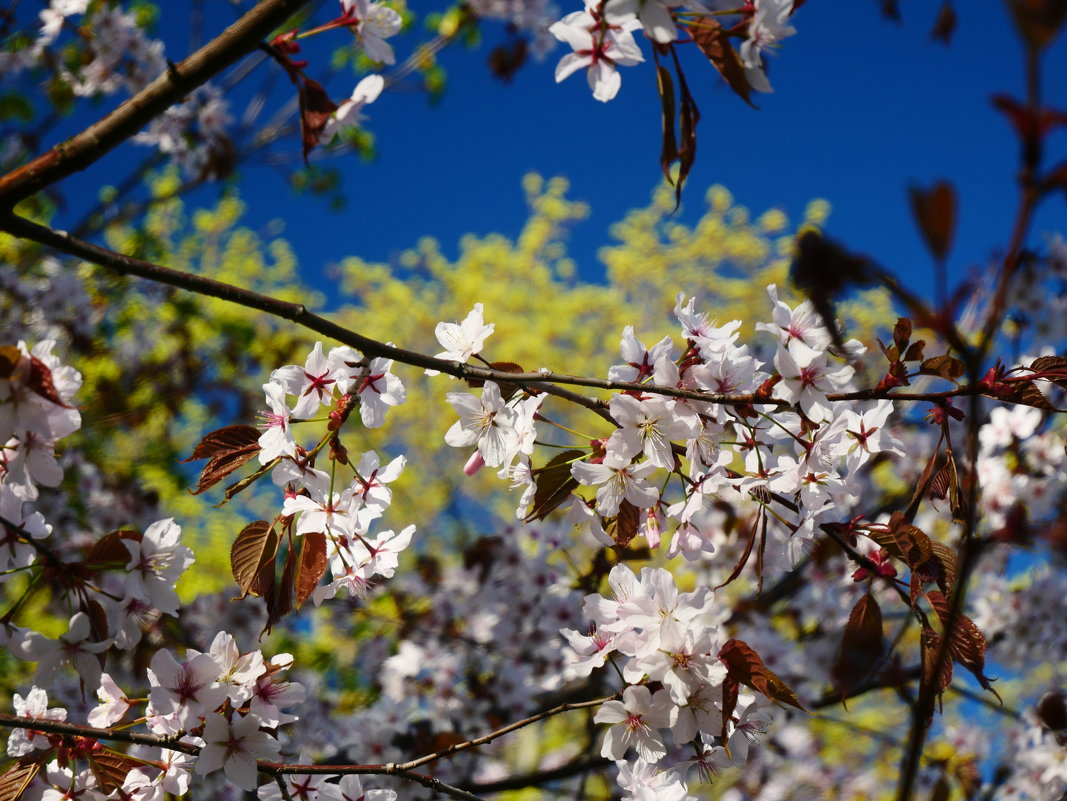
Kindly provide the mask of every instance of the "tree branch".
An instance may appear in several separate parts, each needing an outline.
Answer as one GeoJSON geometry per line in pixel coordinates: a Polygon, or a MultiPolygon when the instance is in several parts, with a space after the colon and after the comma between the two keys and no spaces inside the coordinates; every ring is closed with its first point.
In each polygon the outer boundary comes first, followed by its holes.
{"type": "Polygon", "coordinates": [[[213,40],[179,64],[167,70],[146,87],[106,116],[83,131],[0,179],[0,210],[11,210],[22,200],[76,172],[86,168],[136,133],[192,91],[233,64],[256,47],[268,35],[310,0],[263,0],[213,40]]]}

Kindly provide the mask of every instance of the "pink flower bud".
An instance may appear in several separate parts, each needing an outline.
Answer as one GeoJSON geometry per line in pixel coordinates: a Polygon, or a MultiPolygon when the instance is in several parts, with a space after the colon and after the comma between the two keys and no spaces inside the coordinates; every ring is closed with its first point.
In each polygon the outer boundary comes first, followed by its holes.
{"type": "Polygon", "coordinates": [[[475,451],[464,466],[463,471],[466,476],[472,476],[481,470],[485,463],[484,459],[479,451],[475,451]]]}

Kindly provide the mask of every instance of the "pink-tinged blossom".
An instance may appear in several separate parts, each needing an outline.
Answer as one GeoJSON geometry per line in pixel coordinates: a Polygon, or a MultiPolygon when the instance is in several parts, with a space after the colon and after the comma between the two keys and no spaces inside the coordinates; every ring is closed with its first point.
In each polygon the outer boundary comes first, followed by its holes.
{"type": "Polygon", "coordinates": [[[257,681],[250,705],[251,712],[258,716],[264,726],[272,728],[299,720],[297,715],[282,711],[287,707],[302,704],[306,697],[305,687],[297,682],[282,681],[275,676],[278,672],[291,666],[293,660],[290,654],[279,654],[271,659],[267,673],[260,676],[257,681]]]}
{"type": "Polygon", "coordinates": [[[475,445],[489,467],[500,467],[514,451],[518,443],[518,435],[514,427],[514,411],[505,405],[497,384],[488,381],[484,384],[480,398],[468,393],[448,393],[446,397],[460,416],[460,420],[453,424],[445,435],[445,442],[454,447],[466,447],[475,445]]]}
{"type": "Polygon", "coordinates": [[[609,367],[608,378],[612,381],[640,383],[654,374],[657,362],[663,359],[672,360],[673,343],[670,337],[665,337],[650,348],[646,348],[643,342],[637,339],[632,326],[625,326],[620,345],[621,356],[625,363],[609,367]]]}
{"type": "Polygon", "coordinates": [[[621,761],[617,762],[619,786],[627,792],[626,801],[684,801],[689,797],[687,785],[675,769],[661,770],[649,761],[639,758],[631,761],[621,761]]]}
{"type": "Polygon", "coordinates": [[[313,417],[323,405],[332,405],[337,377],[331,364],[322,351],[322,342],[316,342],[312,352],[308,357],[303,367],[296,365],[287,365],[272,371],[271,381],[283,385],[288,394],[297,396],[298,400],[291,413],[295,418],[302,419],[313,417]]]}
{"type": "Polygon", "coordinates": [[[817,423],[830,419],[833,413],[826,396],[830,393],[840,391],[848,387],[855,372],[851,366],[845,365],[835,370],[830,369],[826,362],[826,353],[810,347],[795,339],[786,347],[778,346],[774,362],[783,379],[775,385],[771,396],[798,405],[809,420],[817,423]]]}
{"type": "MultiPolygon", "coordinates": [[[[327,783],[331,776],[318,774],[290,774],[282,777],[287,791],[287,795],[283,795],[281,787],[275,782],[267,782],[259,786],[257,794],[260,801],[282,801],[286,799],[290,801],[317,801],[320,797],[332,801],[338,801],[337,784],[327,783]]],[[[297,760],[300,765],[313,763],[308,754],[302,752],[297,760]]]]}
{"type": "Polygon", "coordinates": [[[96,692],[100,704],[89,712],[87,720],[90,725],[99,728],[106,728],[113,725],[125,716],[132,703],[108,673],[102,673],[100,680],[100,685],[96,692]]]}
{"type": "Polygon", "coordinates": [[[741,45],[739,53],[749,82],[753,89],[762,92],[772,91],[765,74],[762,51],[774,49],[781,40],[796,33],[795,29],[788,24],[793,8],[794,0],[750,0],[756,7],[749,21],[747,38],[741,45]]]}
{"type": "Polygon", "coordinates": [[[631,464],[629,459],[618,454],[608,452],[600,464],[593,464],[586,462],[576,462],[571,469],[572,474],[579,483],[589,486],[600,486],[596,495],[598,512],[608,517],[618,514],[621,503],[624,498],[638,508],[647,508],[654,505],[659,499],[659,492],[644,480],[657,468],[651,463],[631,464]]]}
{"type": "Polygon", "coordinates": [[[258,440],[261,449],[258,455],[259,462],[264,465],[284,455],[295,457],[296,443],[290,425],[290,410],[285,400],[285,388],[277,382],[268,382],[263,388],[270,411],[260,413],[260,427],[265,430],[258,440]]]}
{"type": "MultiPolygon", "coordinates": [[[[453,361],[465,362],[473,355],[480,353],[484,347],[486,338],[494,332],[495,323],[484,324],[482,303],[476,303],[461,324],[440,322],[436,325],[435,334],[438,341],[445,350],[435,355],[435,358],[453,361]]],[[[426,375],[439,375],[438,371],[427,369],[426,375]]]]}
{"type": "Polygon", "coordinates": [[[166,718],[172,716],[181,729],[190,730],[200,724],[200,718],[211,713],[227,700],[229,689],[218,682],[221,671],[219,664],[208,654],[199,653],[180,664],[166,649],[162,649],[153,656],[147,673],[151,687],[150,694],[149,718],[156,716],[166,718]]]}
{"type": "MultiPolygon", "coordinates": [[[[33,686],[24,698],[16,692],[13,697],[14,715],[23,718],[51,721],[67,721],[67,709],[49,709],[46,690],[33,686]]],[[[47,734],[29,729],[12,729],[8,735],[7,752],[9,757],[19,757],[27,755],[36,749],[46,749],[51,746],[47,734]]]]}
{"type": "MultiPolygon", "coordinates": [[[[51,526],[45,523],[44,517],[38,512],[34,512],[24,517],[25,499],[6,483],[0,481],[0,517],[17,525],[26,532],[35,540],[44,539],[51,533],[51,526]]],[[[20,535],[15,529],[0,525],[0,571],[5,571],[15,568],[23,568],[33,563],[38,551],[20,535]]]]}
{"type": "Polygon", "coordinates": [[[9,376],[0,378],[0,442],[7,442],[13,435],[20,436],[29,431],[50,440],[59,440],[81,427],[80,411],[69,406],[72,397],[81,385],[81,375],[71,367],[63,366],[52,352],[54,340],[44,340],[29,350],[21,340],[18,344],[20,356],[9,376]],[[32,374],[43,369],[48,372],[55,395],[64,405],[59,405],[38,393],[32,374]]]}
{"type": "Polygon", "coordinates": [[[341,5],[344,12],[357,20],[350,27],[362,43],[365,55],[373,61],[391,65],[395,63],[395,57],[392,47],[385,40],[399,33],[402,27],[402,19],[398,12],[382,3],[369,0],[341,0],[341,5]]]}
{"type": "Polygon", "coordinates": [[[140,541],[132,539],[121,540],[130,554],[130,560],[127,564],[126,590],[132,596],[144,601],[165,614],[177,616],[179,601],[174,588],[178,580],[187,568],[194,563],[195,557],[189,548],[180,544],[181,528],[171,518],[153,522],[145,531],[140,541]]]}
{"type": "Polygon", "coordinates": [[[779,299],[776,285],[772,284],[766,289],[773,305],[772,323],[757,323],[755,327],[757,331],[764,331],[774,334],[782,345],[788,346],[793,340],[798,340],[813,349],[820,351],[828,349],[832,342],[832,338],[810,301],[805,300],[794,309],[779,299]]]}
{"type": "Polygon", "coordinates": [[[685,705],[691,695],[704,685],[721,685],[726,676],[726,668],[716,654],[722,644],[716,636],[714,640],[712,630],[704,628],[698,632],[678,626],[668,626],[661,631],[658,647],[639,654],[634,666],[651,680],[661,682],[669,693],[671,701],[677,705],[685,705]]]}
{"type": "Polygon", "coordinates": [[[374,74],[365,77],[357,84],[349,98],[341,102],[324,127],[320,136],[320,142],[328,142],[337,134],[352,128],[359,128],[367,117],[361,113],[364,107],[374,102],[380,95],[385,86],[384,78],[380,75],[374,74]]]}
{"type": "Polygon", "coordinates": [[[369,506],[375,506],[383,510],[391,504],[392,493],[387,485],[398,479],[406,465],[406,457],[398,456],[383,467],[376,452],[370,451],[361,455],[356,468],[357,476],[353,483],[355,494],[361,498],[363,503],[369,506]]]}
{"type": "Polygon", "coordinates": [[[63,478],[63,471],[55,457],[55,442],[33,431],[22,431],[19,437],[10,439],[6,444],[0,447],[0,481],[12,488],[14,492],[27,501],[37,500],[39,494],[37,488],[38,484],[50,487],[57,487],[63,478]]]}
{"type": "Polygon", "coordinates": [[[221,715],[209,715],[205,721],[203,737],[205,743],[197,760],[196,771],[198,775],[205,776],[222,768],[229,780],[245,791],[257,789],[257,760],[276,758],[280,751],[279,741],[259,729],[265,722],[252,713],[242,717],[236,716],[231,722],[221,715]]]}
{"type": "Polygon", "coordinates": [[[361,783],[360,776],[356,774],[345,774],[337,786],[337,790],[340,797],[338,801],[396,801],[397,795],[396,791],[389,789],[363,789],[361,783]]]}
{"type": "Polygon", "coordinates": [[[227,689],[231,702],[239,706],[248,700],[255,688],[257,679],[267,670],[262,654],[259,650],[241,655],[233,635],[223,631],[218,633],[213,640],[208,653],[220,667],[219,681],[227,689]]]}
{"type": "Polygon", "coordinates": [[[686,340],[694,342],[699,348],[704,359],[708,359],[715,354],[722,353],[729,349],[737,339],[741,321],[735,320],[720,327],[709,321],[707,314],[695,310],[696,298],[692,297],[683,307],[684,293],[678,293],[674,313],[682,327],[682,335],[686,340]]]}
{"type": "Polygon", "coordinates": [[[301,513],[295,531],[296,535],[311,532],[322,532],[330,536],[353,535],[360,526],[357,520],[357,515],[360,503],[356,487],[347,487],[340,493],[330,493],[329,488],[321,489],[317,486],[313,486],[308,489],[310,495],[299,495],[286,498],[283,502],[282,514],[287,516],[301,513]]]}
{"type": "Polygon", "coordinates": [[[671,443],[676,440],[687,440],[698,433],[698,421],[694,413],[670,400],[659,396],[640,400],[628,395],[619,394],[610,399],[610,413],[620,427],[611,435],[606,445],[606,451],[629,459],[642,452],[649,463],[664,469],[673,470],[676,463],[671,443]]]}
{"type": "Polygon", "coordinates": [[[98,655],[110,648],[111,640],[100,641],[94,640],[89,617],[85,612],[78,611],[70,619],[68,631],[55,641],[35,632],[31,632],[24,641],[23,648],[28,658],[38,663],[36,677],[45,685],[51,684],[56,671],[61,664],[69,664],[79,675],[87,687],[96,688],[101,674],[101,659],[98,655]]]}
{"type": "MultiPolygon", "coordinates": [[[[847,449],[846,465],[850,475],[864,465],[872,454],[883,452],[904,456],[903,444],[886,430],[886,424],[893,410],[893,405],[891,401],[883,399],[861,411],[846,410],[845,414],[846,424],[846,435],[842,446],[847,449]]],[[[1004,409],[994,409],[994,414],[1004,409]]]]}
{"type": "Polygon", "coordinates": [[[660,44],[668,44],[677,38],[678,31],[671,13],[667,5],[678,5],[674,3],[665,4],[657,0],[607,0],[603,5],[603,15],[606,22],[614,26],[624,26],[631,23],[636,15],[647,38],[660,44]]]}
{"type": "Polygon", "coordinates": [[[669,726],[669,702],[653,705],[650,691],[645,685],[628,686],[623,694],[623,701],[606,701],[597,712],[594,718],[595,723],[613,724],[607,731],[601,751],[601,756],[617,761],[622,760],[629,748],[634,748],[641,759],[653,763],[667,755],[662,735],[657,728],[669,726]]]}
{"type": "Polygon", "coordinates": [[[573,629],[563,627],[560,631],[580,659],[569,664],[575,674],[580,677],[588,676],[593,670],[602,667],[611,653],[615,650],[613,633],[599,630],[594,627],[591,635],[584,635],[573,629]]]}
{"type": "Polygon", "coordinates": [[[587,10],[572,13],[550,26],[549,31],[558,40],[571,46],[574,52],[563,57],[557,66],[555,76],[557,83],[562,81],[578,70],[586,67],[588,82],[595,99],[606,102],[614,98],[621,87],[621,77],[616,70],[616,66],[632,66],[645,60],[631,32],[641,27],[641,23],[635,16],[613,25],[597,18],[587,10]]]}

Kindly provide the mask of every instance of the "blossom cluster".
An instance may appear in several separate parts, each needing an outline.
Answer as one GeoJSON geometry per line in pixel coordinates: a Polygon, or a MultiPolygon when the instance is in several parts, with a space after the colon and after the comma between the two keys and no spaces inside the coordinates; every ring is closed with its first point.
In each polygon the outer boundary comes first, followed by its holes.
{"type": "MultiPolygon", "coordinates": [[[[557,83],[583,67],[596,100],[609,101],[616,96],[621,86],[621,77],[616,67],[637,65],[645,60],[632,34],[640,29],[655,46],[667,45],[685,39],[682,13],[696,18],[687,21],[695,27],[707,24],[713,9],[700,0],[677,2],[670,0],[585,0],[585,9],[568,14],[548,28],[552,35],[572,48],[573,52],[563,57],[556,69],[557,83]]],[[[794,0],[751,0],[738,9],[742,18],[735,29],[744,37],[739,54],[747,82],[752,89],[763,92],[773,91],[766,76],[764,55],[783,39],[796,32],[789,22],[794,9],[794,0]]]]}
{"type": "MultiPolygon", "coordinates": [[[[649,348],[627,327],[621,345],[623,362],[608,371],[611,381],[721,395],[752,396],[751,404],[731,404],[676,397],[635,389],[613,395],[606,409],[617,428],[607,437],[588,443],[588,454],[574,459],[570,471],[577,484],[590,488],[583,493],[576,486],[571,505],[571,521],[586,525],[604,545],[620,544],[604,528],[626,508],[642,517],[641,531],[653,548],[658,547],[666,521],[673,523],[667,557],[682,555],[691,562],[713,553],[724,529],[716,520],[716,502],[755,503],[773,511],[770,528],[777,536],[778,560],[795,565],[814,541],[820,524],[849,518],[857,500],[854,488],[872,455],[902,452],[900,444],[886,429],[892,404],[886,400],[863,403],[829,403],[828,395],[853,389],[854,361],[864,350],[853,339],[840,352],[808,300],[793,309],[778,298],[776,288],[771,286],[772,320],[756,327],[774,337],[773,373],[766,372],[747,345],[737,343],[739,320],[717,327],[695,308],[695,300],[679,296],[675,309],[686,345],[677,353],[669,336],[649,348]],[[667,473],[681,478],[681,496],[671,494],[667,473]]],[[[505,402],[497,385],[487,381],[479,396],[451,392],[447,398],[461,416],[445,438],[456,447],[476,446],[476,459],[494,467],[525,489],[516,514],[525,518],[537,487],[532,459],[542,396],[515,393],[505,402]]],[[[481,313],[477,308],[467,320],[480,325],[481,313]]]]}
{"type": "Polygon", "coordinates": [[[375,451],[364,452],[353,464],[332,432],[335,451],[330,473],[314,466],[318,448],[306,450],[297,443],[292,424],[315,417],[325,407],[330,409],[330,431],[338,430],[354,406],[358,406],[363,424],[370,429],[384,425],[387,408],[404,403],[407,394],[401,381],[391,371],[392,361],[381,358],[365,358],[351,347],[338,347],[325,354],[318,342],[303,365],[288,365],[275,370],[264,389],[269,410],[262,414],[264,432],[259,439],[259,462],[272,467],[272,480],[286,490],[281,516],[294,523],[293,534],[321,533],[326,535],[332,582],[316,588],[313,599],[316,605],[342,591],[358,599],[366,593],[374,576],[392,577],[398,563],[398,554],[409,546],[415,526],[409,526],[397,533],[389,530],[370,537],[370,527],[392,503],[392,492],[388,485],[399,477],[407,461],[402,455],[383,465],[375,451]],[[337,473],[338,463],[353,474],[343,485],[337,473]],[[287,396],[296,398],[292,409],[286,402],[287,396]]]}

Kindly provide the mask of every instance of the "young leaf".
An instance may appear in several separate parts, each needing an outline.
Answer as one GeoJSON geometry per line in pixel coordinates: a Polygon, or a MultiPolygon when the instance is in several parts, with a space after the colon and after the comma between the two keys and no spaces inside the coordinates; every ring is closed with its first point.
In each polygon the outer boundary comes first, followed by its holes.
{"type": "Polygon", "coordinates": [[[834,683],[843,693],[862,684],[881,663],[885,649],[882,614],[879,606],[873,595],[869,592],[860,598],[852,610],[844,631],[840,648],[831,672],[834,683]]]}
{"type": "Polygon", "coordinates": [[[739,682],[757,690],[770,700],[792,706],[803,711],[807,711],[795,694],[784,682],[765,666],[759,655],[749,646],[741,640],[731,639],[720,648],[719,657],[727,666],[728,674],[739,682]]]}
{"type": "Polygon", "coordinates": [[[261,449],[258,442],[261,432],[254,427],[243,425],[231,425],[207,434],[195,448],[192,455],[182,462],[208,458],[208,462],[201,471],[197,488],[189,491],[194,495],[201,494],[256,456],[261,449]]]}
{"type": "Polygon", "coordinates": [[[118,530],[105,535],[94,544],[86,557],[86,563],[90,568],[101,569],[106,567],[125,566],[130,560],[130,552],[122,542],[127,541],[133,541],[140,542],[143,538],[143,534],[135,530],[118,530]]]}
{"type": "Polygon", "coordinates": [[[296,602],[298,609],[312,593],[324,574],[327,566],[326,536],[320,532],[308,532],[303,535],[295,581],[295,592],[296,602]]]}
{"type": "Polygon", "coordinates": [[[625,549],[637,534],[641,516],[641,510],[624,498],[620,504],[619,513],[615,516],[604,520],[604,532],[615,541],[617,548],[625,549]]]}
{"type": "Polygon", "coordinates": [[[953,673],[953,665],[951,657],[943,659],[939,674],[935,676],[934,672],[942,639],[933,629],[924,626],[921,638],[921,676],[920,680],[923,687],[932,688],[932,693],[937,696],[941,695],[951,682],[953,673]]]}
{"type": "Polygon", "coordinates": [[[730,43],[728,34],[719,21],[709,17],[700,17],[690,24],[689,31],[697,45],[709,59],[732,90],[753,108],[757,108],[750,99],[752,89],[746,76],[744,66],[739,56],[730,43]]]}
{"type": "Polygon", "coordinates": [[[39,771],[42,766],[52,755],[52,750],[40,752],[21,758],[9,767],[0,777],[0,801],[18,801],[39,771]]]}
{"type": "Polygon", "coordinates": [[[946,354],[934,357],[924,360],[920,367],[920,374],[938,376],[948,380],[954,381],[963,375],[966,369],[962,361],[946,354]]]}
{"type": "Polygon", "coordinates": [[[249,594],[262,595],[252,588],[264,566],[273,563],[279,544],[280,538],[272,525],[265,521],[254,521],[246,526],[240,533],[231,547],[231,566],[234,579],[242,593],[241,599],[249,594]]]}
{"type": "Polygon", "coordinates": [[[585,456],[585,452],[577,450],[568,450],[557,454],[545,465],[532,471],[536,489],[533,504],[524,522],[541,520],[569,499],[573,491],[579,487],[579,482],[571,475],[571,466],[574,461],[585,456]]]}
{"type": "Polygon", "coordinates": [[[938,262],[944,261],[951,245],[955,228],[956,212],[956,194],[951,184],[942,181],[935,184],[928,190],[913,186],[909,191],[909,197],[913,213],[928,248],[938,262]]]}
{"type": "Polygon", "coordinates": [[[304,162],[308,164],[308,155],[319,143],[320,137],[331,115],[337,110],[338,106],[331,100],[323,87],[313,79],[304,79],[300,84],[298,91],[304,162]]]}
{"type": "Polygon", "coordinates": [[[974,622],[960,611],[953,618],[949,601],[942,593],[936,590],[930,590],[926,596],[945,630],[945,634],[948,638],[950,654],[955,661],[972,673],[984,689],[992,690],[990,679],[983,674],[986,645],[984,636],[974,622]],[[947,630],[952,622],[951,631],[947,630]]]}
{"type": "Polygon", "coordinates": [[[678,151],[675,128],[675,93],[673,80],[669,71],[666,67],[657,64],[657,86],[661,102],[662,138],[660,161],[661,168],[668,183],[673,185],[670,167],[678,157],[678,151]]]}
{"type": "Polygon", "coordinates": [[[89,766],[100,788],[105,792],[109,793],[122,786],[129,772],[135,768],[144,767],[144,760],[134,759],[114,750],[105,748],[99,751],[91,752],[88,758],[89,766]]]}

